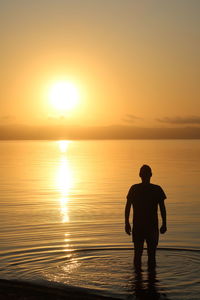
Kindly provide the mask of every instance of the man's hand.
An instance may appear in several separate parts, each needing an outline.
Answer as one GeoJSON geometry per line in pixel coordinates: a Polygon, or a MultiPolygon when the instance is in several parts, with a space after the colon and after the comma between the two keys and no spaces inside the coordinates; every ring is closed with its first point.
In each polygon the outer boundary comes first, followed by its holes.
{"type": "Polygon", "coordinates": [[[163,234],[167,231],[167,229],[166,225],[162,225],[160,228],[160,233],[163,234]]]}
{"type": "Polygon", "coordinates": [[[129,236],[131,233],[131,227],[129,222],[128,221],[125,225],[125,231],[129,236]]]}

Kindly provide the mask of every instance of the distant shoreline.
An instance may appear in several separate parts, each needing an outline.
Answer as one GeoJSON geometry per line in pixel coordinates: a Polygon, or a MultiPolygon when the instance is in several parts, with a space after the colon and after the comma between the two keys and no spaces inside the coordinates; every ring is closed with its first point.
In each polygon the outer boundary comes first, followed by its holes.
{"type": "Polygon", "coordinates": [[[88,138],[82,139],[84,138],[78,138],[74,139],[70,138],[61,137],[59,138],[6,138],[0,138],[0,141],[65,141],[63,140],[68,141],[135,141],[156,141],[175,140],[173,141],[180,140],[200,140],[200,136],[199,138],[95,138],[88,138]]]}
{"type": "Polygon", "coordinates": [[[141,127],[128,126],[120,125],[88,127],[80,126],[66,126],[62,125],[52,126],[43,126],[13,125],[0,125],[0,140],[148,140],[179,139],[184,139],[188,140],[195,139],[200,139],[200,126],[168,127],[149,127],[145,128],[141,127]]]}

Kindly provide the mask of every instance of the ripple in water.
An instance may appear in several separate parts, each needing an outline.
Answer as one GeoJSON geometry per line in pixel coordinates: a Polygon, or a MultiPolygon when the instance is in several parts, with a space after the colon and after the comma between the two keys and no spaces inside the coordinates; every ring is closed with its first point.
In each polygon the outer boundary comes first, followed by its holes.
{"type": "Polygon", "coordinates": [[[95,250],[89,250],[70,252],[65,254],[61,251],[50,251],[48,259],[41,251],[19,253],[17,257],[11,256],[11,258],[5,256],[6,265],[1,270],[1,278],[14,279],[27,280],[33,282],[41,283],[45,285],[51,284],[52,285],[62,284],[87,289],[91,292],[107,296],[113,296],[118,298],[130,300],[133,299],[142,299],[195,300],[200,299],[200,251],[177,250],[173,249],[165,250],[158,250],[157,255],[157,265],[156,272],[148,272],[146,251],[144,252],[143,261],[143,271],[140,273],[135,273],[132,265],[133,255],[133,250],[125,249],[97,249],[95,250]]]}
{"type": "Polygon", "coordinates": [[[48,280],[64,283],[69,285],[87,288],[105,295],[110,295],[126,299],[172,299],[176,300],[180,299],[195,300],[199,299],[200,291],[200,252],[180,251],[168,250],[158,251],[157,256],[157,265],[156,272],[148,272],[146,267],[147,263],[147,257],[145,253],[143,259],[143,271],[140,273],[135,273],[132,265],[133,251],[129,250],[120,250],[118,251],[106,250],[104,251],[84,251],[84,253],[79,252],[74,254],[69,261],[63,262],[53,268],[51,268],[44,274],[48,280]]]}

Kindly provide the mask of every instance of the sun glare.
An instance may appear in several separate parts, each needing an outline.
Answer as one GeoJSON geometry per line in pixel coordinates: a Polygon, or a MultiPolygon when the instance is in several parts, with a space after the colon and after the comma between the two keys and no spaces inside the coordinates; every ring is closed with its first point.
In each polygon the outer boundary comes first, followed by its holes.
{"type": "Polygon", "coordinates": [[[78,103],[79,97],[78,89],[77,88],[73,83],[65,81],[61,81],[52,85],[49,92],[49,97],[52,104],[56,109],[61,110],[70,110],[74,108],[75,108],[78,103]]]}
{"type": "Polygon", "coordinates": [[[59,141],[58,142],[59,148],[61,152],[62,153],[66,153],[67,150],[69,145],[71,142],[72,141],[66,140],[61,140],[59,141]]]}

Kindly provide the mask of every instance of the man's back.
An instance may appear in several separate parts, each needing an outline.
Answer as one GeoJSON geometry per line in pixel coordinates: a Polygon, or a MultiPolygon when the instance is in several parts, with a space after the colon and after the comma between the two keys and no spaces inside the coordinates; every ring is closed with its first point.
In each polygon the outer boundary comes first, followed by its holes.
{"type": "Polygon", "coordinates": [[[127,199],[132,203],[133,207],[134,216],[133,220],[133,224],[134,228],[143,229],[141,228],[150,230],[158,227],[158,214],[157,216],[158,205],[160,201],[165,199],[166,197],[164,192],[160,186],[154,184],[148,183],[147,184],[143,183],[138,183],[140,184],[136,184],[131,187],[127,196],[127,199]]]}

